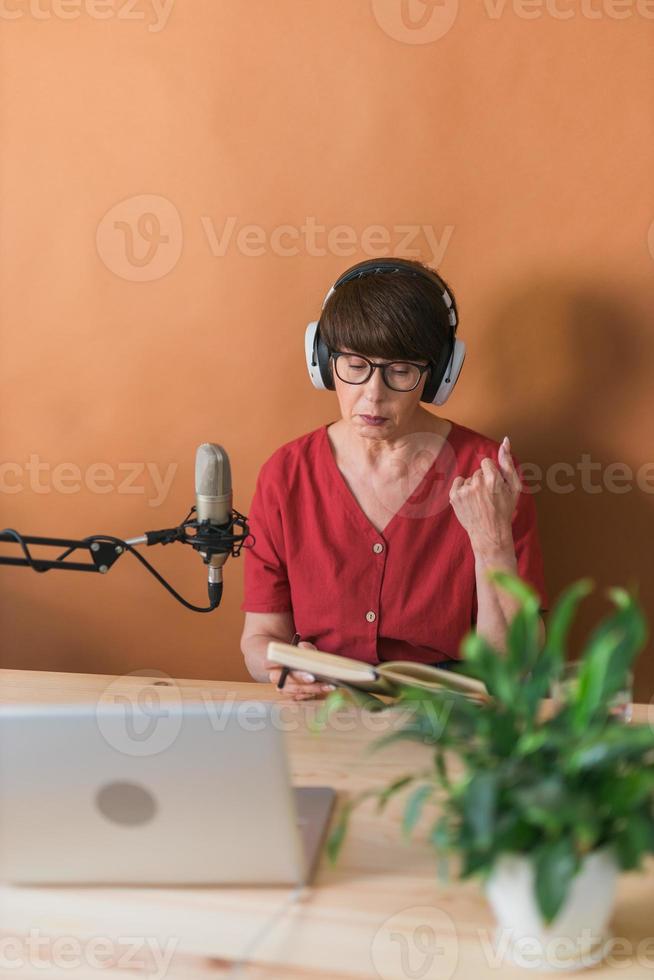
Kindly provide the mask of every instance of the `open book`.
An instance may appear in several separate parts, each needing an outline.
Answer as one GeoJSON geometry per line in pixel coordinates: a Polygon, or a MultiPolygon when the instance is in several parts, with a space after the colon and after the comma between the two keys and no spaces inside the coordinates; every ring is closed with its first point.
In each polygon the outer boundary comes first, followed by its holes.
{"type": "Polygon", "coordinates": [[[269,664],[309,672],[321,681],[352,686],[367,692],[393,697],[399,694],[400,685],[409,685],[431,691],[446,690],[463,694],[474,700],[484,701],[489,700],[489,694],[484,684],[480,681],[452,671],[410,661],[389,661],[374,666],[365,662],[325,652],[273,641],[268,644],[267,659],[269,664]]]}

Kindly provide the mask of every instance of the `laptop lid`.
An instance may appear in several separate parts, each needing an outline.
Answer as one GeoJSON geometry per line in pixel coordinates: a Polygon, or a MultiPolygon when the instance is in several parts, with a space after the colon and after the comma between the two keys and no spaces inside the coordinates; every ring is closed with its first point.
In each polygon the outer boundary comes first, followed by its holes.
{"type": "Polygon", "coordinates": [[[213,884],[292,884],[306,880],[307,862],[298,828],[282,730],[274,722],[271,705],[262,702],[216,703],[165,704],[160,718],[152,719],[149,732],[138,726],[125,704],[4,706],[0,708],[0,880],[28,883],[213,884]]]}

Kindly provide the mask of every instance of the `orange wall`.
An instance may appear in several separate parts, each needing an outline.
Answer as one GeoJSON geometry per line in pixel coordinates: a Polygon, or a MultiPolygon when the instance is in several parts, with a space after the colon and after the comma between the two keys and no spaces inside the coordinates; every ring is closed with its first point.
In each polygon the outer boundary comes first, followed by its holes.
{"type": "MultiPolygon", "coordinates": [[[[302,360],[303,331],[331,282],[348,264],[386,250],[436,263],[455,288],[469,354],[462,380],[444,415],[496,437],[510,433],[518,457],[544,467],[589,456],[603,480],[613,461],[637,469],[653,457],[651,374],[654,221],[652,116],[654,4],[608,0],[423,4],[396,0],[177,0],[173,3],[73,0],[6,0],[0,13],[2,96],[2,442],[2,522],[28,533],[80,536],[97,531],[129,536],[182,519],[193,499],[193,457],[200,441],[221,441],[232,456],[236,506],[247,512],[259,466],[278,445],[337,416],[335,397],[311,390],[302,360]],[[151,474],[126,493],[127,466],[147,464],[172,484],[157,495],[151,474]],[[326,228],[311,242],[306,222],[326,228]]],[[[184,611],[127,556],[106,578],[59,573],[39,577],[25,569],[2,569],[2,665],[108,672],[151,668],[194,677],[244,678],[239,646],[242,563],[228,562],[222,610],[206,618],[184,611]]],[[[571,494],[545,489],[537,495],[550,592],[589,571],[601,585],[637,581],[651,617],[654,612],[651,540],[654,472],[645,488],[587,493],[576,470],[571,494]]],[[[170,547],[149,554],[185,595],[205,601],[204,575],[196,556],[170,547]]],[[[644,654],[639,674],[640,696],[654,692],[654,667],[644,654]]],[[[587,621],[605,607],[599,597],[588,604],[587,621]]]]}

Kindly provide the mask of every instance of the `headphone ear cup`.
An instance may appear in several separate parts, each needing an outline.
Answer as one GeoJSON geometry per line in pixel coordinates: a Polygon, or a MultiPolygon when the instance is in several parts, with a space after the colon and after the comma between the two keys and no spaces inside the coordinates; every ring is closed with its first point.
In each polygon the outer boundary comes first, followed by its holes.
{"type": "Polygon", "coordinates": [[[319,326],[319,321],[312,321],[307,327],[305,333],[305,355],[308,373],[314,388],[321,390],[334,390],[334,385],[329,352],[320,335],[319,326]]]}
{"type": "Polygon", "coordinates": [[[433,364],[427,376],[427,379],[420,401],[428,404],[432,404],[439,387],[438,380],[433,364]]]}
{"type": "Polygon", "coordinates": [[[335,386],[329,349],[324,342],[320,333],[319,324],[318,325],[316,342],[317,358],[321,375],[324,381],[326,390],[335,390],[335,386]]]}
{"type": "Polygon", "coordinates": [[[453,391],[461,372],[465,358],[466,350],[465,342],[455,338],[453,350],[448,360],[444,370],[433,374],[424,389],[421,401],[438,405],[445,404],[453,391]]]}

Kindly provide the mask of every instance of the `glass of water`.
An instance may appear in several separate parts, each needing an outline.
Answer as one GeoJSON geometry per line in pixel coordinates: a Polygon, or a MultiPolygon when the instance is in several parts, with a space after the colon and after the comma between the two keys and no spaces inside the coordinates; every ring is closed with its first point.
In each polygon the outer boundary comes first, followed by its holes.
{"type": "MultiPolygon", "coordinates": [[[[558,710],[568,698],[569,694],[577,683],[581,661],[575,660],[565,664],[559,680],[554,683],[551,693],[554,708],[558,710]]],[[[623,722],[628,723],[632,720],[633,712],[633,670],[626,674],[624,687],[614,694],[610,701],[610,709],[612,714],[623,722]]]]}

